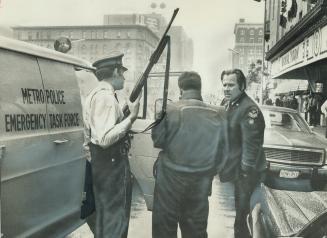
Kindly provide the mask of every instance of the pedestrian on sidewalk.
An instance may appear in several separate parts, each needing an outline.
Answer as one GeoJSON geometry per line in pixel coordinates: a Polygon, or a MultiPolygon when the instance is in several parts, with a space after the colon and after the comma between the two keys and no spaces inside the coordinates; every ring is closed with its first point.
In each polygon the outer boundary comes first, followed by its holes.
{"type": "MultiPolygon", "coordinates": [[[[325,120],[325,125],[327,122],[327,100],[322,104],[321,108],[321,112],[324,114],[325,120]]],[[[327,124],[326,127],[325,138],[327,138],[327,124]]]]}

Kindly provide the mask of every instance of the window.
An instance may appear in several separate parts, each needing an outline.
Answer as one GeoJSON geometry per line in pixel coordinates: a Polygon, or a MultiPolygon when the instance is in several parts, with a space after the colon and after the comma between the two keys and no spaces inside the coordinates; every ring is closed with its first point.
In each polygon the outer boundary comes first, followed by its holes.
{"type": "Polygon", "coordinates": [[[104,33],[104,38],[107,39],[109,38],[109,34],[106,30],[104,33]]]}
{"type": "Polygon", "coordinates": [[[40,33],[38,32],[36,32],[36,39],[40,39],[40,33]]]}
{"type": "Polygon", "coordinates": [[[241,37],[239,41],[240,42],[244,42],[244,37],[241,37]]]}
{"type": "Polygon", "coordinates": [[[262,43],[262,38],[259,38],[258,41],[258,43],[262,43]]]}
{"type": "Polygon", "coordinates": [[[86,33],[87,32],[83,31],[82,36],[83,39],[86,39],[86,33]]]}
{"type": "Polygon", "coordinates": [[[275,0],[273,0],[272,5],[272,20],[274,20],[275,10],[275,0]]]}
{"type": "Polygon", "coordinates": [[[261,28],[259,31],[259,35],[262,36],[263,34],[263,30],[261,28]]]}
{"type": "Polygon", "coordinates": [[[121,38],[121,33],[122,32],[118,31],[117,36],[117,38],[121,38]]]}
{"type": "Polygon", "coordinates": [[[250,35],[254,35],[254,30],[252,28],[250,31],[250,35]]]}
{"type": "Polygon", "coordinates": [[[298,114],[294,113],[285,112],[273,111],[263,110],[263,114],[265,119],[267,129],[268,128],[281,128],[284,130],[294,131],[298,131],[309,132],[308,128],[303,120],[298,114]]]}
{"type": "Polygon", "coordinates": [[[92,31],[91,35],[91,39],[96,39],[96,32],[94,31],[92,31]]]}
{"type": "Polygon", "coordinates": [[[97,39],[103,39],[103,32],[102,31],[98,31],[97,34],[97,39]]]}
{"type": "Polygon", "coordinates": [[[240,35],[244,35],[245,33],[245,32],[242,28],[240,31],[240,35]]]}
{"type": "Polygon", "coordinates": [[[86,54],[87,48],[85,44],[84,43],[81,47],[81,52],[82,54],[86,54]]]}

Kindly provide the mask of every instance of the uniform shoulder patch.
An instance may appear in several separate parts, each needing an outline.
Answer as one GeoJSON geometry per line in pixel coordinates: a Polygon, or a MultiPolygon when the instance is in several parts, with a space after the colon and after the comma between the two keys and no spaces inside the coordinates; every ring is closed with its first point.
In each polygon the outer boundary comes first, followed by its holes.
{"type": "Polygon", "coordinates": [[[251,107],[248,112],[248,117],[251,119],[255,119],[257,118],[259,113],[259,109],[256,107],[251,107]]]}

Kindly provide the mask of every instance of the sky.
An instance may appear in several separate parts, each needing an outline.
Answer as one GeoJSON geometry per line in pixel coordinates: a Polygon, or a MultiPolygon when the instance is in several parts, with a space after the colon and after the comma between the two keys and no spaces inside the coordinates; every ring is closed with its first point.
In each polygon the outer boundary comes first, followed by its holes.
{"type": "Polygon", "coordinates": [[[214,93],[220,85],[220,81],[219,76],[222,70],[231,67],[231,52],[227,50],[234,47],[234,36],[233,32],[235,23],[241,18],[245,18],[246,22],[255,23],[262,23],[264,15],[264,1],[260,2],[252,0],[118,0],[120,1],[109,0],[0,0],[0,25],[11,26],[27,26],[32,25],[36,26],[55,25],[101,25],[105,14],[134,13],[149,13],[153,12],[160,13],[169,18],[175,8],[179,7],[180,9],[176,18],[174,24],[183,26],[186,33],[189,37],[193,39],[194,47],[194,52],[193,67],[195,71],[199,72],[202,78],[204,91],[214,93]],[[162,1],[166,6],[165,10],[158,8],[154,9],[150,8],[152,2],[161,5],[162,1]]]}

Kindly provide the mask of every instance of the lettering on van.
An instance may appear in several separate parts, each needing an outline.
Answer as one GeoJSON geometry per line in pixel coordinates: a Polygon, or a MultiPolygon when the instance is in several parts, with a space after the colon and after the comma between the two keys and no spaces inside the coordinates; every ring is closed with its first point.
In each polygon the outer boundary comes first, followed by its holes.
{"type": "Polygon", "coordinates": [[[49,128],[51,129],[71,127],[80,126],[79,113],[65,113],[61,114],[49,114],[48,121],[46,114],[5,114],[5,124],[6,132],[29,131],[34,130],[38,130],[47,129],[47,120],[49,123],[49,128]]]}
{"type": "Polygon", "coordinates": [[[41,89],[21,88],[22,97],[24,105],[25,104],[46,104],[44,103],[53,104],[66,104],[64,100],[64,90],[50,89],[44,89],[46,90],[41,89]]]}

